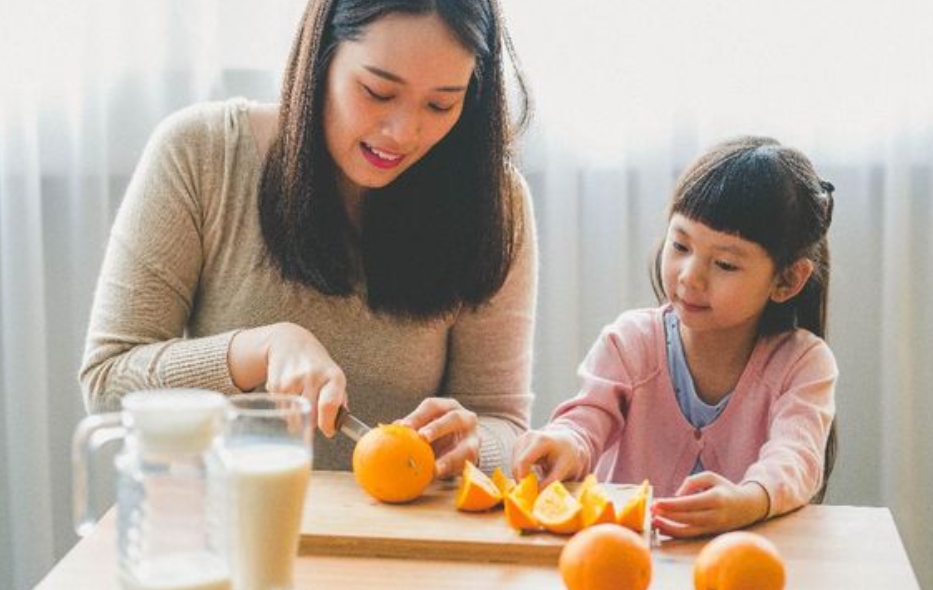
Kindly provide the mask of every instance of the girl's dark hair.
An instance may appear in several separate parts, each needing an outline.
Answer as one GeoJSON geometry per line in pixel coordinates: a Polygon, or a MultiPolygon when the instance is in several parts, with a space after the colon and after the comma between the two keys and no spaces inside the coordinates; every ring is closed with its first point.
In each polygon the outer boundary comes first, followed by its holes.
{"type": "Polygon", "coordinates": [[[310,0],[293,47],[283,83],[277,134],[266,157],[259,193],[260,224],[269,257],[284,279],[313,288],[327,295],[350,296],[363,281],[368,308],[416,319],[436,318],[466,306],[475,307],[490,299],[503,285],[519,246],[523,215],[520,189],[511,164],[513,140],[529,121],[530,99],[503,22],[499,0],[310,0]],[[436,14],[477,60],[460,118],[447,135],[423,158],[386,187],[370,190],[363,202],[361,234],[356,236],[337,191],[335,165],[326,146],[322,120],[328,65],[339,43],[361,39],[369,26],[384,16],[397,13],[415,15],[436,14]],[[520,116],[511,125],[506,93],[504,53],[512,57],[520,116]]]}
{"type": "MultiPolygon", "coordinates": [[[[680,214],[720,232],[736,235],[764,247],[780,274],[801,258],[810,259],[815,269],[799,294],[784,303],[769,301],[759,322],[759,333],[765,335],[803,328],[822,338],[826,338],[827,308],[830,263],[827,234],[832,219],[834,186],[821,180],[807,157],[799,151],[765,137],[742,137],[718,144],[693,163],[680,177],[675,185],[668,215],[680,214]]],[[[823,485],[813,500],[821,503],[835,460],[837,441],[835,420],[831,427],[825,453],[823,485]]],[[[661,251],[660,247],[655,258],[652,280],[655,293],[661,301],[667,299],[661,279],[661,251]]]]}

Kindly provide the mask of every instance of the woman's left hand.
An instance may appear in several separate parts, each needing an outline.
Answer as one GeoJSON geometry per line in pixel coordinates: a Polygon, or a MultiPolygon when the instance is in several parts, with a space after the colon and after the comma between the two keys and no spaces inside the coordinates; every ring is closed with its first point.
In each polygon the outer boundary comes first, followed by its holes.
{"type": "Polygon", "coordinates": [[[478,419],[475,413],[466,409],[456,399],[433,397],[423,400],[415,410],[397,422],[412,427],[434,447],[436,459],[436,477],[441,479],[451,477],[461,472],[466,461],[477,462],[479,456],[480,442],[477,429],[478,419]]]}
{"type": "Polygon", "coordinates": [[[769,504],[768,496],[763,487],[753,482],[747,482],[739,485],[714,472],[705,471],[686,478],[673,497],[656,499],[651,508],[653,526],[661,533],[676,538],[685,538],[712,534],[740,528],[761,520],[767,515],[769,504]]]}

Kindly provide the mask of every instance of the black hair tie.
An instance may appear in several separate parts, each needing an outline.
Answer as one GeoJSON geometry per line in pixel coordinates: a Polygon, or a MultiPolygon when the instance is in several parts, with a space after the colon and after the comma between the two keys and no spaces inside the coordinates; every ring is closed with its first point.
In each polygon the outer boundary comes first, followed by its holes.
{"type": "Polygon", "coordinates": [[[825,194],[827,199],[826,212],[826,217],[824,225],[825,230],[828,230],[831,223],[834,205],[834,199],[833,195],[835,188],[831,182],[824,180],[819,180],[819,185],[825,194]]]}

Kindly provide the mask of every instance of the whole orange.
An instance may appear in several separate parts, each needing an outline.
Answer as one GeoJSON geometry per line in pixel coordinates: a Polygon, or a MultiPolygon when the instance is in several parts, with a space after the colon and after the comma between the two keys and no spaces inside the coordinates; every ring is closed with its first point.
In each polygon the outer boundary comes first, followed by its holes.
{"type": "Polygon", "coordinates": [[[697,590],[783,590],[785,583],[785,569],[783,560],[775,546],[766,538],[756,533],[737,531],[721,535],[711,541],[700,551],[694,566],[694,585],[697,590]]]}
{"type": "Polygon", "coordinates": [[[373,428],[358,441],[353,452],[353,470],[357,483],[370,495],[383,502],[396,503],[408,502],[419,497],[433,480],[435,465],[435,457],[432,447],[410,427],[396,424],[388,424],[373,428]]]}
{"type": "Polygon", "coordinates": [[[572,537],[561,552],[559,563],[559,569],[568,590],[646,590],[650,584],[652,568],[650,552],[644,539],[632,531],[618,524],[608,523],[590,526],[572,537]]]}

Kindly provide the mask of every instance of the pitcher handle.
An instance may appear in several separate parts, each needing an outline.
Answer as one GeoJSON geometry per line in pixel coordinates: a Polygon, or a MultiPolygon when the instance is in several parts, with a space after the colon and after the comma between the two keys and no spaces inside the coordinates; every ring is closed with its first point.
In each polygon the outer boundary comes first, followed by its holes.
{"type": "Polygon", "coordinates": [[[122,425],[120,412],[88,416],[80,422],[74,434],[72,446],[73,478],[73,514],[75,531],[82,537],[89,535],[96,526],[97,517],[91,514],[94,496],[92,483],[91,455],[108,443],[123,439],[126,434],[126,428],[122,425]]]}

